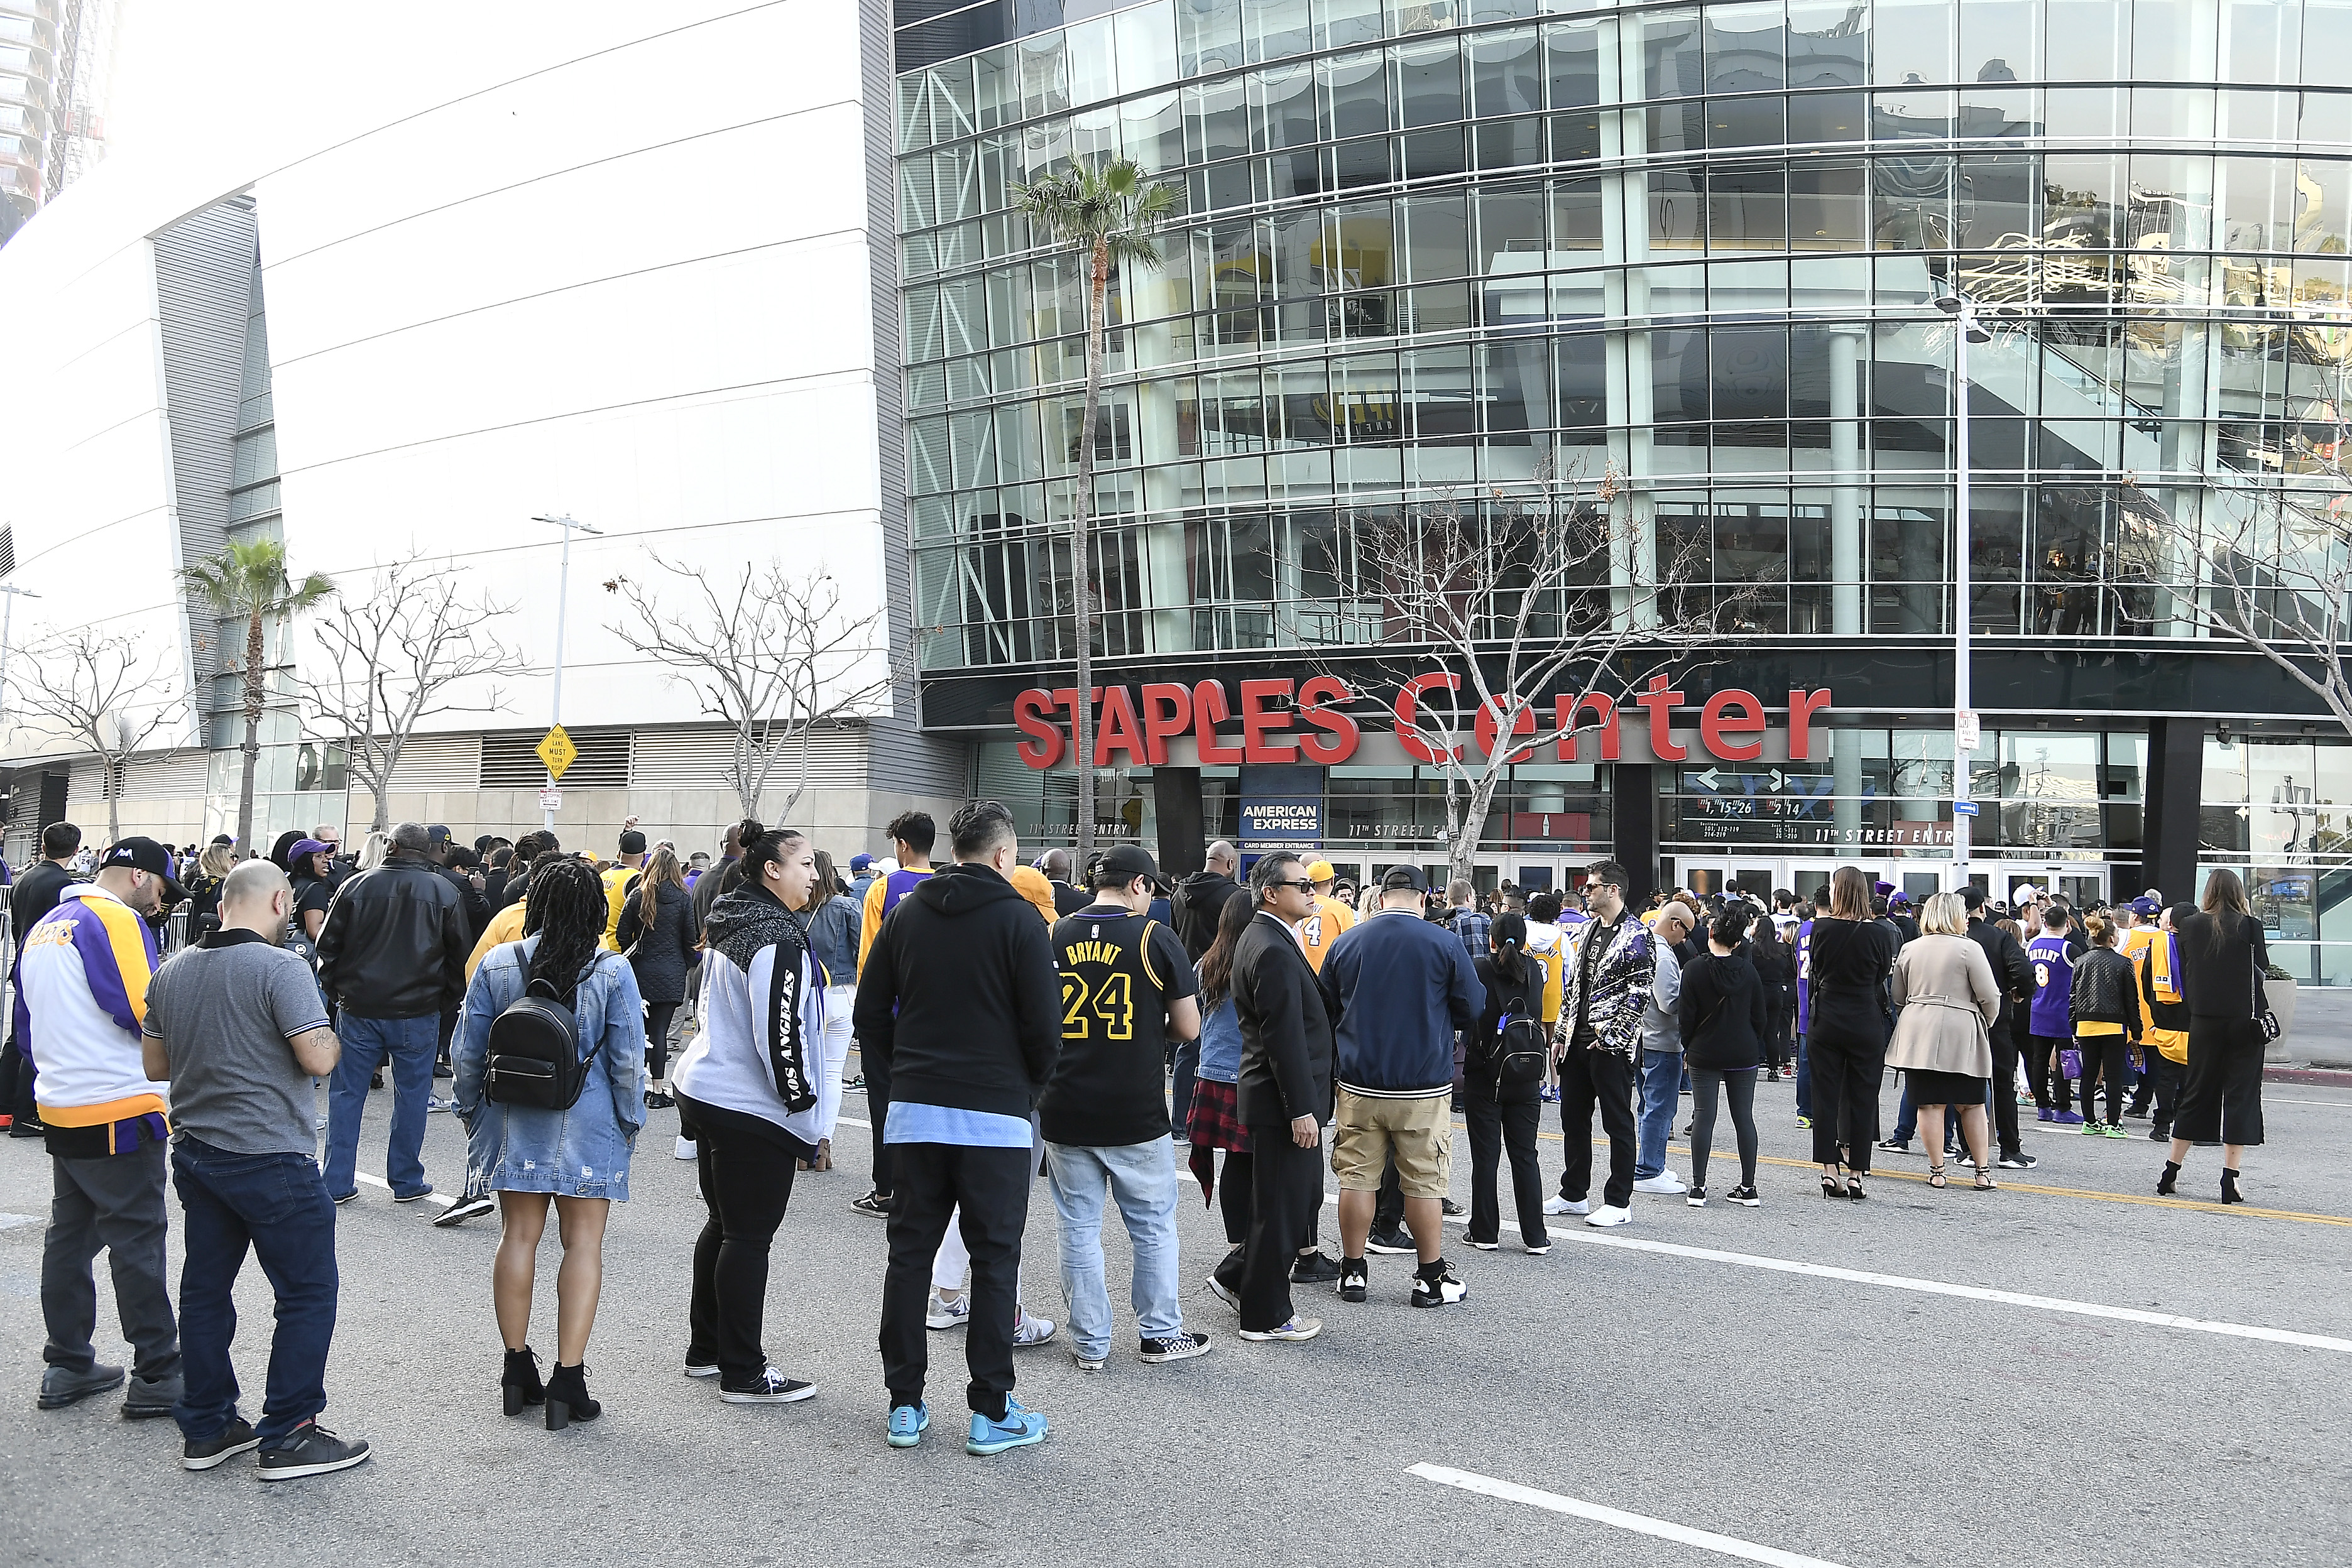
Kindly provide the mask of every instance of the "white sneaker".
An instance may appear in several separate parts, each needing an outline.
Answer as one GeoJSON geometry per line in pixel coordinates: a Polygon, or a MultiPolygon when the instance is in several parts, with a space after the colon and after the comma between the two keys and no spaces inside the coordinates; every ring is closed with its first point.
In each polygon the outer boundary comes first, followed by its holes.
{"type": "Polygon", "coordinates": [[[1658,1195],[1678,1195],[1686,1191],[1686,1184],[1670,1168],[1663,1168],[1655,1176],[1637,1179],[1633,1186],[1633,1190],[1642,1193],[1658,1195]]]}
{"type": "Polygon", "coordinates": [[[944,1331],[969,1324],[971,1311],[971,1297],[968,1292],[961,1294],[953,1301],[945,1301],[935,1287],[929,1295],[927,1310],[927,1328],[937,1331],[944,1331]]]}
{"type": "Polygon", "coordinates": [[[691,1162],[698,1159],[698,1147],[696,1142],[679,1135],[675,1141],[673,1153],[674,1158],[682,1161],[691,1162]]]}
{"type": "Polygon", "coordinates": [[[1571,1201],[1560,1197],[1555,1197],[1546,1200],[1543,1207],[1543,1212],[1548,1215],[1583,1215],[1589,1212],[1589,1200],[1577,1200],[1571,1201]]]}
{"type": "Polygon", "coordinates": [[[1015,1329],[1013,1343],[1017,1347],[1031,1347],[1047,1343],[1054,1337],[1056,1326],[1054,1320],[1029,1314],[1024,1311],[1015,1329]]]}
{"type": "Polygon", "coordinates": [[[1591,1214],[1585,1222],[1590,1226],[1600,1228],[1613,1228],[1628,1224],[1632,1217],[1629,1207],[1604,1205],[1601,1209],[1591,1214]]]}

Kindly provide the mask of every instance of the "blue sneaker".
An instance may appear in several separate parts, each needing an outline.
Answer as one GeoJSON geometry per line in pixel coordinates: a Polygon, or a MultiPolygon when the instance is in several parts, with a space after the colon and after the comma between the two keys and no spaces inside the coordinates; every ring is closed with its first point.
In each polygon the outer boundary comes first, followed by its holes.
{"type": "Polygon", "coordinates": [[[887,1441],[893,1448],[910,1448],[919,1444],[930,1421],[927,1401],[914,1406],[897,1406],[890,1410],[888,1420],[887,1441]]]}
{"type": "Polygon", "coordinates": [[[1004,1420],[993,1422],[978,1411],[972,1414],[966,1452],[975,1455],[992,1455],[1014,1448],[1040,1443],[1048,1432],[1048,1422],[1044,1415],[1027,1409],[1008,1396],[1004,1420]]]}

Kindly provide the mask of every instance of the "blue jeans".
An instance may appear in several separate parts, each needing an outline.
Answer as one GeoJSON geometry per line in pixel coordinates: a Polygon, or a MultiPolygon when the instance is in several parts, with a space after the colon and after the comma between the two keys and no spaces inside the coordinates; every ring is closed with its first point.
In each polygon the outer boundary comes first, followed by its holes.
{"type": "Polygon", "coordinates": [[[185,1218],[179,1312],[184,1391],[173,1413],[185,1437],[198,1441],[216,1437],[236,1418],[239,1387],[229,1355],[238,1322],[232,1291],[250,1248],[269,1281],[275,1296],[275,1318],[259,1437],[268,1448],[325,1408],[323,1376],[337,1312],[339,1277],[335,1250],[335,1212],[317,1166],[308,1155],[293,1153],[240,1155],[220,1149],[182,1133],[172,1146],[172,1168],[185,1218]]]}
{"type": "Polygon", "coordinates": [[[1201,1051],[1200,1041],[1196,1039],[1180,1043],[1176,1048],[1173,1071],[1171,1120],[1174,1134],[1179,1138],[1186,1138],[1201,1051]]]}
{"type": "Polygon", "coordinates": [[[1635,1176],[1637,1180],[1657,1176],[1664,1169],[1684,1068],[1682,1053],[1643,1049],[1638,1079],[1639,1100],[1635,1176]]]}
{"type": "Polygon", "coordinates": [[[343,1010],[334,1027],[342,1051],[330,1082],[330,1126],[323,1172],[330,1196],[339,1197],[354,1192],[357,1142],[372,1075],[388,1057],[394,1089],[394,1105],[388,1137],[385,1176],[395,1197],[410,1197],[429,1190],[420,1158],[439,1036],[437,1014],[405,1019],[373,1019],[343,1010]]]}
{"type": "Polygon", "coordinates": [[[1811,1113],[1811,1082],[1805,1036],[1801,1033],[1797,1037],[1796,1059],[1794,1073],[1794,1083],[1797,1114],[1810,1120],[1811,1113]]]}
{"type": "Polygon", "coordinates": [[[1134,1261],[1131,1301],[1142,1339],[1167,1338],[1182,1333],[1175,1215],[1179,1191],[1171,1140],[1162,1138],[1138,1145],[1099,1147],[1045,1143],[1050,1186],[1060,1224],[1061,1276],[1074,1348],[1091,1358],[1108,1354],[1112,1323],[1100,1235],[1107,1185],[1129,1234],[1134,1261]]]}

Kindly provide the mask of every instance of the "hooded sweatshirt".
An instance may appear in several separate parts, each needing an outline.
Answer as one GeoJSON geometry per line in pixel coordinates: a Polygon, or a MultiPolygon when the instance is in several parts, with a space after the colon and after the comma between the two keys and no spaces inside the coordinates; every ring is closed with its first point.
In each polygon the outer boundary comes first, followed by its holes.
{"type": "Polygon", "coordinates": [[[823,1025],[825,976],[811,956],[800,922],[762,887],[731,891],[715,901],[709,915],[698,1009],[704,1026],[682,1054],[672,1074],[677,1090],[698,1103],[758,1118],[814,1146],[819,1136],[814,1057],[823,1025]]]}
{"type": "Polygon", "coordinates": [[[946,1143],[972,1146],[1030,1146],[1030,1113],[1055,1064],[1061,1040],[1059,983],[1047,927],[1034,908],[992,867],[959,862],[921,880],[894,907],[865,956],[852,1019],[862,1050],[877,1054],[890,1074],[891,1100],[884,1141],[946,1143]]]}
{"type": "Polygon", "coordinates": [[[1236,883],[1225,873],[1202,870],[1180,880],[1171,904],[1171,925],[1195,964],[1213,943],[1224,902],[1240,892],[1236,883]]]}

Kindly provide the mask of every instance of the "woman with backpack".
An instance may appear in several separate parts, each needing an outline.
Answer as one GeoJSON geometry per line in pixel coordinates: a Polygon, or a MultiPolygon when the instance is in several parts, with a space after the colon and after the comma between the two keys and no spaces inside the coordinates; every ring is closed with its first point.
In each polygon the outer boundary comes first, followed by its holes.
{"type": "Polygon", "coordinates": [[[818,877],[813,846],[795,830],[766,830],[742,842],[732,889],[718,895],[705,926],[700,1030],[680,1057],[674,1077],[681,1117],[695,1143],[698,1186],[709,1216],[694,1248],[686,1374],[717,1378],[721,1400],[740,1404],[782,1404],[808,1398],[815,1389],[769,1364],[761,1343],[771,1244],[788,1206],[797,1166],[817,1153],[826,978],[796,912],[805,907],[818,877]]]}
{"type": "Polygon", "coordinates": [[[454,1096],[469,1144],[467,1191],[498,1193],[502,1234],[493,1270],[493,1303],[507,1357],[501,1381],[508,1415],[541,1404],[548,1430],[598,1417],[602,1406],[585,1390],[583,1364],[601,1291],[603,1240],[612,1200],[626,1200],[630,1156],[644,1119],[642,1001],[629,964],[601,946],[608,908],[602,881],[584,861],[551,859],[536,868],[528,893],[523,939],[494,949],[483,959],[468,987],[453,1040],[454,1096]],[[556,1364],[543,1386],[528,1339],[537,1252],[551,1200],[564,1254],[558,1276],[556,1364]],[[523,1070],[548,1061],[551,1044],[575,1051],[576,1075],[568,1085],[562,1071],[531,1085],[523,1070]],[[528,998],[554,1009],[517,1008],[528,998]]]}
{"type": "Polygon", "coordinates": [[[1747,904],[1735,901],[1716,915],[1706,934],[1706,948],[1681,969],[1677,1019],[1684,1042],[1684,1061],[1691,1076],[1694,1105],[1690,1146],[1693,1173],[1685,1204],[1693,1207],[1707,1206],[1706,1180],[1719,1090],[1731,1113],[1741,1168],[1741,1181],[1726,1195],[1736,1205],[1753,1207],[1761,1205],[1755,1185],[1759,1145],[1753,1113],[1756,1075],[1765,1051],[1772,1015],[1763,982],[1742,943],[1752,914],[1747,904]]]}
{"type": "Polygon", "coordinates": [[[689,896],[675,851],[665,845],[655,849],[626,892],[614,938],[633,970],[645,1007],[645,1056],[648,1083],[644,1101],[647,1108],[667,1108],[673,1104],[667,1081],[668,1040],[673,1019],[684,999],[687,970],[697,956],[697,935],[692,925],[689,896]]]}
{"type": "Polygon", "coordinates": [[[1471,1205],[1466,1239],[1475,1249],[1495,1251],[1499,1246],[1498,1166],[1507,1148],[1511,1165],[1517,1218],[1525,1251],[1540,1257],[1550,1248],[1543,1215],[1544,1189],[1538,1152],[1542,1089],[1549,1062],[1549,1033],[1539,1019],[1546,971],[1527,956],[1527,920],[1517,913],[1496,916],[1489,934],[1491,952],[1475,957],[1474,967],[1486,990],[1481,1019],[1465,1054],[1461,1099],[1472,1156],[1471,1205]]]}

